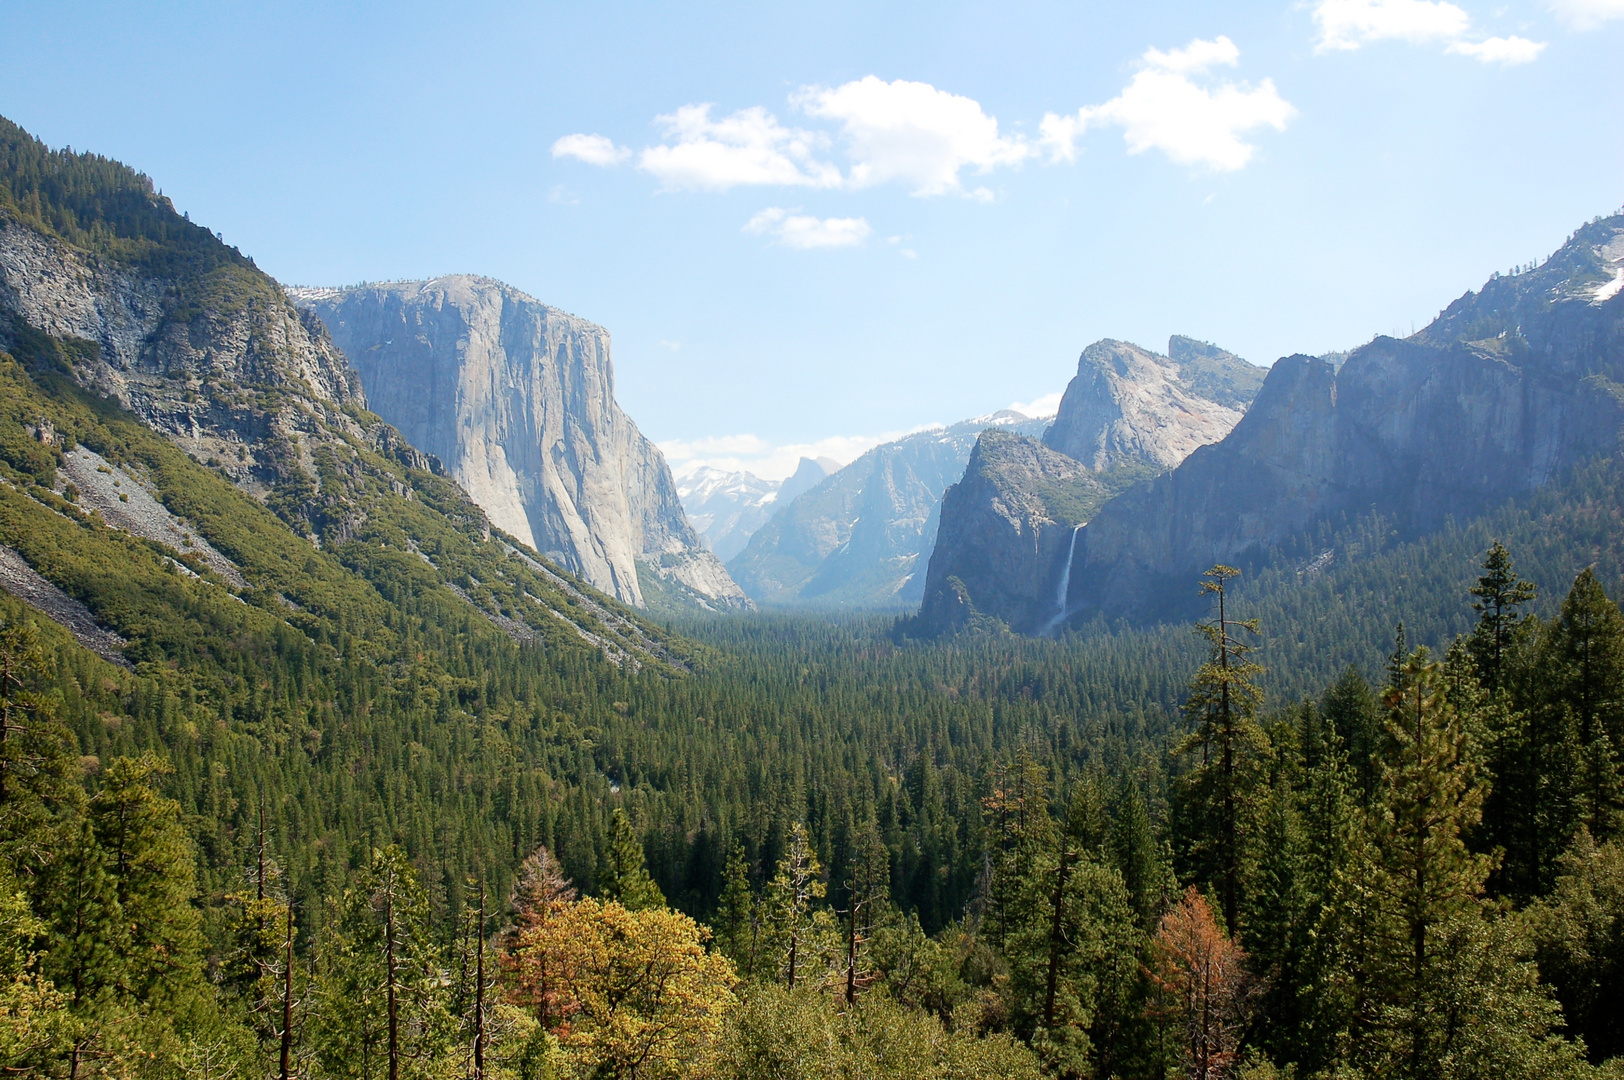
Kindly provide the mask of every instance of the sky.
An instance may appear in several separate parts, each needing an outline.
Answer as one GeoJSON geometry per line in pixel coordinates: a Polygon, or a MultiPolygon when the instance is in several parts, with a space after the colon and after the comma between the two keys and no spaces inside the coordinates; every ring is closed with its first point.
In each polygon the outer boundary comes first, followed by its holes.
{"type": "Polygon", "coordinates": [[[0,112],[49,144],[106,153],[146,173],[182,208],[286,284],[335,285],[463,272],[489,274],[611,331],[619,402],[681,473],[706,463],[786,476],[801,453],[847,460],[886,437],[1007,407],[1052,408],[1087,343],[1114,337],[1162,351],[1175,332],[1214,342],[1256,363],[1353,347],[1380,333],[1407,334],[1492,273],[1546,257],[1580,224],[1624,205],[1624,0],[1276,0],[1262,3],[576,4],[442,3],[110,4],[0,0],[6,70],[0,112]]]}

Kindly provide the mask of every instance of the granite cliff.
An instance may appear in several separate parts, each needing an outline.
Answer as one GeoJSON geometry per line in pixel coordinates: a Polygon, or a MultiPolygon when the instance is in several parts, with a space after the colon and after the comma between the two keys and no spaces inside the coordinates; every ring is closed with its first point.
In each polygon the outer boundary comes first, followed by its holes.
{"type": "Polygon", "coordinates": [[[748,601],[689,524],[664,457],[615,403],[609,332],[492,279],[454,274],[430,280],[336,289],[289,289],[291,297],[321,320],[358,371],[371,409],[398,428],[411,443],[438,457],[497,527],[619,600],[632,605],[726,607],[749,605],[748,601]]]}
{"type": "Polygon", "coordinates": [[[1169,342],[1169,355],[1157,355],[1132,344],[1106,339],[1088,346],[1080,357],[1077,374],[1066,388],[1054,423],[1044,435],[1044,444],[1099,471],[1124,461],[1139,460],[1167,468],[1175,467],[1197,447],[1219,441],[1235,426],[1262,382],[1265,371],[1211,345],[1176,335],[1169,342]]]}
{"type": "Polygon", "coordinates": [[[1006,411],[919,433],[876,447],[791,501],[780,500],[780,508],[727,565],[749,596],[763,604],[823,609],[893,609],[917,605],[924,589],[923,565],[934,544],[942,493],[962,472],[979,435],[990,428],[1039,435],[1049,422],[1006,411]]]}
{"type": "MultiPolygon", "coordinates": [[[[1298,355],[1277,362],[1246,416],[1222,442],[1196,450],[1178,469],[1125,493],[1101,509],[1080,533],[1066,603],[1074,618],[1096,614],[1150,618],[1178,609],[1171,597],[1188,596],[1195,576],[1215,562],[1249,566],[1322,522],[1378,514],[1402,537],[1433,533],[1451,517],[1462,521],[1546,485],[1589,458],[1617,453],[1624,412],[1624,214],[1586,224],[1546,262],[1533,271],[1495,278],[1454,302],[1428,327],[1404,341],[1379,336],[1340,363],[1298,355]]],[[[1317,553],[1315,562],[1324,566],[1352,554],[1333,550],[1317,553]]]]}
{"type": "MultiPolygon", "coordinates": [[[[276,498],[278,512],[314,541],[331,529],[340,540],[355,525],[353,510],[339,490],[325,490],[316,459],[322,450],[341,452],[350,440],[391,452],[404,445],[391,430],[364,417],[365,402],[359,378],[316,319],[297,310],[272,280],[206,230],[182,219],[162,197],[133,185],[124,197],[137,203],[137,221],[167,240],[167,258],[153,258],[136,243],[92,245],[77,240],[73,227],[56,228],[13,209],[0,208],[0,310],[11,322],[0,328],[0,346],[29,331],[83,343],[64,372],[80,386],[111,398],[201,462],[206,462],[261,499],[276,498]]],[[[157,244],[145,234],[132,239],[157,244]]]]}
{"type": "Polygon", "coordinates": [[[296,307],[281,287],[244,255],[175,210],[147,177],[97,154],[52,150],[0,118],[0,353],[5,408],[0,413],[0,492],[10,508],[0,527],[0,584],[106,656],[127,644],[140,651],[171,621],[131,622],[152,596],[141,590],[173,573],[206,598],[231,594],[227,610],[252,608],[293,632],[338,642],[335,622],[388,601],[485,640],[491,635],[543,649],[586,650],[622,666],[684,665],[656,630],[616,603],[493,536],[486,516],[440,465],[367,408],[361,378],[315,316],[296,307]],[[104,570],[108,556],[127,541],[128,594],[104,570]]]}
{"type": "Polygon", "coordinates": [[[989,617],[1026,634],[1058,630],[1067,613],[1065,594],[1078,529],[1103,503],[1136,482],[1176,466],[1196,448],[1222,439],[1239,421],[1263,380],[1264,371],[1213,345],[1175,335],[1165,356],[1121,341],[1101,340],[1084,349],[1055,419],[1039,443],[990,431],[981,436],[961,481],[948,489],[941,502],[941,524],[922,585],[919,631],[936,635],[989,617]]]}

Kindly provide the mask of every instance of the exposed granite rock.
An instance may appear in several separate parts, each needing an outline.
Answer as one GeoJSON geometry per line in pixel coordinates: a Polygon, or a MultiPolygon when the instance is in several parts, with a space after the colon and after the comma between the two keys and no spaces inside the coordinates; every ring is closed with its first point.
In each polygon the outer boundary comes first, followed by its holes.
{"type": "Polygon", "coordinates": [[[891,609],[913,607],[925,593],[925,564],[935,543],[942,494],[962,473],[980,433],[993,427],[1038,435],[1048,424],[1008,410],[947,427],[920,432],[877,447],[794,499],[785,503],[728,565],[735,578],[759,603],[826,609],[891,609]]]}
{"type": "Polygon", "coordinates": [[[1452,304],[1430,327],[1403,341],[1379,336],[1337,366],[1332,360],[1293,355],[1276,363],[1247,415],[1223,442],[1197,450],[1179,468],[1112,501],[1084,528],[1069,589],[1072,613],[1153,617],[1168,610],[1171,597],[1187,594],[1196,575],[1216,561],[1242,565],[1331,515],[1376,511],[1404,535],[1421,535],[1543,485],[1588,457],[1616,453],[1624,417],[1624,297],[1624,215],[1587,225],[1538,270],[1493,280],[1452,304]]]}
{"type": "Polygon", "coordinates": [[[1219,441],[1235,426],[1262,380],[1263,371],[1218,348],[1183,337],[1173,337],[1169,349],[1180,358],[1159,355],[1129,343],[1106,339],[1088,346],[1081,355],[1077,374],[1065,390],[1055,421],[1044,436],[1045,445],[1100,470],[1128,460],[1146,461],[1168,469],[1177,465],[1197,447],[1219,441]]]}
{"type": "Polygon", "coordinates": [[[1175,335],[1166,357],[1125,342],[1104,339],[1087,347],[1040,447],[987,433],[977,447],[962,480],[942,498],[940,526],[925,578],[917,630],[928,635],[948,632],[980,619],[992,619],[1025,634],[1058,630],[1069,614],[1066,599],[1076,529],[1106,500],[1133,483],[1173,467],[1199,447],[1222,439],[1238,422],[1262,381],[1264,371],[1213,345],[1175,335]]]}
{"type": "Polygon", "coordinates": [[[644,607],[650,592],[671,603],[712,607],[745,606],[749,602],[691,528],[662,455],[615,403],[608,331],[489,278],[454,275],[435,279],[342,289],[289,289],[297,302],[320,317],[359,372],[371,408],[399,429],[409,442],[438,458],[498,527],[623,602],[644,607]]]}
{"type": "MultiPolygon", "coordinates": [[[[52,337],[90,342],[93,347],[77,357],[69,373],[82,385],[113,398],[200,461],[209,462],[241,486],[264,498],[276,486],[294,480],[308,498],[288,501],[287,510],[314,537],[323,515],[342,515],[342,508],[324,496],[314,460],[317,449],[368,436],[356,419],[365,404],[358,377],[315,318],[297,310],[274,283],[238,256],[196,277],[95,256],[0,212],[0,311],[52,337]]],[[[0,345],[19,330],[0,325],[0,345]]]]}
{"type": "Polygon", "coordinates": [[[931,634],[951,631],[988,615],[1021,632],[1040,633],[1062,612],[1055,584],[1066,570],[1076,528],[1110,492],[1089,467],[1030,438],[995,429],[980,434],[963,475],[942,497],[940,529],[929,562],[919,623],[931,634]]]}

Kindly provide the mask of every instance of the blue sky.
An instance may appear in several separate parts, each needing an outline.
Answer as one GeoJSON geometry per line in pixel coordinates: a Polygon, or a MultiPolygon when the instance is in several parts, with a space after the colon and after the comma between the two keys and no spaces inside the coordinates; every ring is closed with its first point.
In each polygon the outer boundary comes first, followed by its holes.
{"type": "Polygon", "coordinates": [[[150,174],[173,200],[285,282],[316,285],[472,271],[498,277],[613,332],[620,402],[681,468],[708,459],[786,472],[802,449],[848,457],[883,434],[966,417],[1061,390],[1088,342],[1110,336],[1161,349],[1172,332],[1212,340],[1260,364],[1292,352],[1327,352],[1420,324],[1492,272],[1546,256],[1580,223],[1624,203],[1624,1],[1320,0],[1240,4],[460,4],[45,4],[0,0],[6,59],[0,111],[49,143],[108,153],[150,174]]]}

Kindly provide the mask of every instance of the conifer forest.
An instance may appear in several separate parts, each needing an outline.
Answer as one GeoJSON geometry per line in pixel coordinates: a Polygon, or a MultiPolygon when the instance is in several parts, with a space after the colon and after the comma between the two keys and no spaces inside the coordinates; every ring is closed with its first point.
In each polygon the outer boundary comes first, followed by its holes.
{"type": "Polygon", "coordinates": [[[275,366],[323,335],[248,258],[178,215],[143,176],[96,155],[49,151],[11,124],[0,130],[0,233],[72,255],[64,277],[127,274],[165,314],[159,331],[213,348],[236,318],[256,368],[242,379],[147,371],[198,429],[220,415],[254,435],[252,471],[101,391],[104,345],[0,312],[0,947],[0,1068],[6,1075],[92,1080],[698,1080],[938,1078],[1189,1080],[1584,1080],[1624,1076],[1624,467],[1603,454],[1425,533],[1378,512],[1335,514],[1253,558],[1166,583],[1159,622],[1095,617],[1043,638],[980,623],[940,636],[895,613],[641,611],[598,593],[494,527],[444,471],[356,400],[313,405],[312,375],[275,366]],[[120,517],[132,497],[182,539],[161,543],[120,517]]]}

